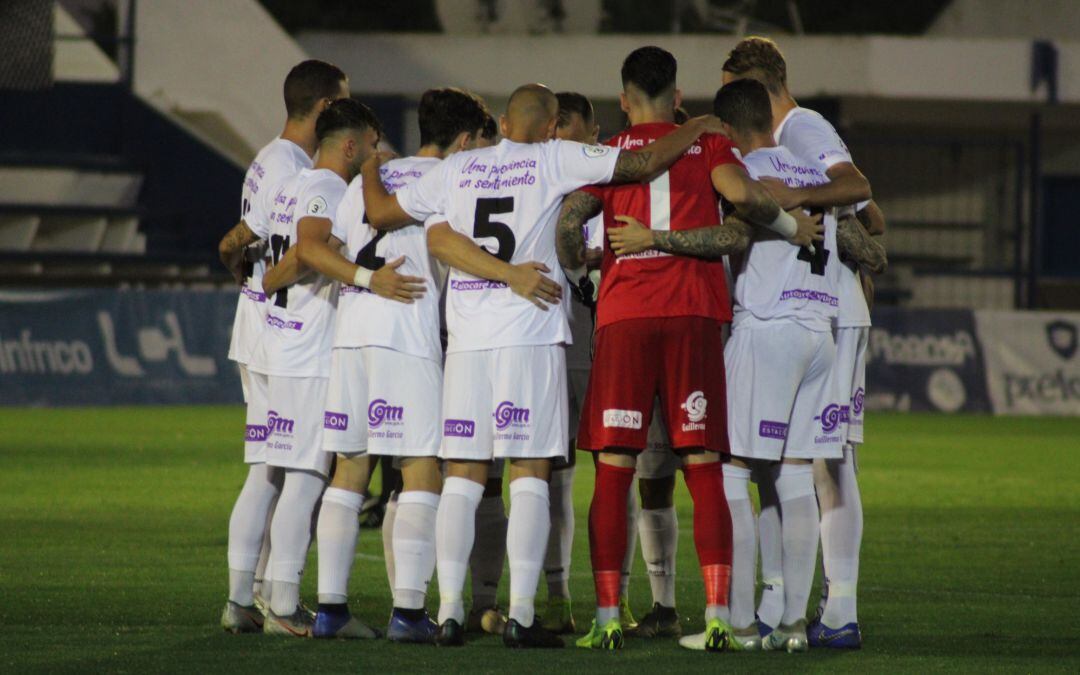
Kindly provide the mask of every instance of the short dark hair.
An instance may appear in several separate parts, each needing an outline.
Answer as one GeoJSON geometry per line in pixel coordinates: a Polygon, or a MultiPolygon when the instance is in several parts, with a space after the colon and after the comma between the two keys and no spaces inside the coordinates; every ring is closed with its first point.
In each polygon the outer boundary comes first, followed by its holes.
{"type": "Polygon", "coordinates": [[[762,81],[771,93],[779,94],[786,85],[786,63],[776,43],[768,38],[752,36],[742,40],[732,49],[722,67],[723,70],[739,77],[753,77],[762,81]]]}
{"type": "Polygon", "coordinates": [[[461,132],[472,134],[476,133],[483,127],[485,120],[485,113],[478,99],[465,91],[455,88],[440,88],[426,90],[419,101],[418,116],[421,146],[435,144],[441,149],[447,148],[461,132]]]}
{"type": "Polygon", "coordinates": [[[585,96],[579,93],[573,92],[560,92],[556,94],[558,102],[558,127],[564,127],[569,123],[571,115],[575,113],[581,116],[586,125],[592,125],[594,118],[594,109],[589,99],[585,96]]]}
{"type": "Polygon", "coordinates": [[[312,59],[301,62],[291,69],[285,80],[284,87],[284,96],[288,118],[299,119],[307,116],[313,111],[317,103],[324,98],[336,98],[340,91],[342,82],[347,79],[345,73],[338,67],[326,62],[312,59]]]}
{"type": "Polygon", "coordinates": [[[489,140],[493,140],[497,138],[499,132],[497,123],[490,111],[485,108],[484,111],[484,122],[481,131],[482,138],[489,140]]]}
{"type": "Polygon", "coordinates": [[[772,130],[772,118],[770,98],[765,85],[756,79],[743,79],[731,82],[717,91],[713,105],[714,114],[723,121],[741,132],[752,132],[767,133],[772,130]]]}
{"type": "Polygon", "coordinates": [[[621,75],[624,88],[629,84],[633,84],[652,100],[674,89],[676,81],[677,61],[670,52],[655,46],[645,46],[635,50],[628,55],[622,64],[621,75]]]}
{"type": "Polygon", "coordinates": [[[380,122],[370,107],[354,99],[346,98],[335,101],[322,112],[317,119],[315,130],[317,139],[320,143],[326,138],[337,131],[348,129],[362,131],[369,128],[373,129],[381,135],[382,131],[380,122]]]}

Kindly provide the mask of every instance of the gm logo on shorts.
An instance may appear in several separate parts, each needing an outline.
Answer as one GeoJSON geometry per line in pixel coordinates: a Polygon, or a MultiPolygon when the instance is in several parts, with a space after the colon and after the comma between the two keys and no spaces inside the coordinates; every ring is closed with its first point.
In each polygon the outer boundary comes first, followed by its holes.
{"type": "Polygon", "coordinates": [[[444,422],[444,430],[443,435],[447,437],[453,437],[470,438],[474,437],[475,431],[475,422],[471,420],[464,420],[446,419],[444,422]]]}
{"type": "Polygon", "coordinates": [[[348,414],[326,411],[324,413],[324,428],[334,430],[338,430],[345,431],[348,427],[348,414]]]}
{"type": "Polygon", "coordinates": [[[603,426],[606,428],[615,428],[642,429],[643,414],[639,411],[612,409],[603,410],[603,426]]]}

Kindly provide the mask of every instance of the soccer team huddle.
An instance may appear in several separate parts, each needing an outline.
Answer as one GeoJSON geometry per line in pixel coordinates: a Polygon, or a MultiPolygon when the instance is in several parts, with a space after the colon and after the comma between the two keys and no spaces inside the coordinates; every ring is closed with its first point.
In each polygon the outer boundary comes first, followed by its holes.
{"type": "Polygon", "coordinates": [[[473,630],[500,634],[508,648],[559,648],[576,628],[568,586],[574,525],[572,493],[576,450],[592,451],[597,473],[587,522],[597,613],[577,647],[618,650],[627,638],[677,638],[685,648],[708,651],[861,647],[856,596],[862,519],[854,452],[862,441],[864,376],[872,276],[885,268],[884,220],[849,152],[830,123],[789,96],[783,55],[768,38],[746,38],[718,65],[713,114],[689,119],[682,113],[674,56],[659,47],[636,48],[622,63],[620,103],[629,125],[602,145],[588,98],[530,83],[515,89],[498,121],[478,96],[454,87],[427,90],[417,108],[420,150],[400,159],[380,150],[381,124],[372,110],[349,96],[346,74],[324,61],[304,61],[285,78],[285,130],[258,153],[243,182],[242,219],[221,241],[220,255],[241,285],[229,357],[239,363],[247,407],[245,458],[250,470],[228,525],[229,598],[221,618],[225,630],[320,638],[386,638],[394,642],[459,646],[473,630]],[[362,507],[376,457],[400,470],[402,481],[387,509],[382,534],[393,609],[385,631],[367,626],[349,609],[348,590],[362,507]],[[694,503],[693,537],[705,586],[705,631],[684,637],[675,599],[676,518],[672,490],[680,468],[694,503]],[[625,595],[639,534],[653,598],[652,610],[635,621],[625,595]],[[317,543],[318,607],[314,613],[300,601],[300,583],[313,534],[317,543]],[[816,613],[806,621],[819,545],[826,584],[816,613]],[[509,560],[509,608],[495,605],[505,559],[509,560]],[[438,572],[438,617],[426,612],[428,585],[438,572]],[[542,571],[548,587],[546,608],[534,605],[542,571]],[[501,494],[504,467],[509,473],[509,514],[501,494]],[[750,501],[750,482],[759,490],[758,514],[750,501]],[[470,611],[463,593],[470,576],[470,611]]]}

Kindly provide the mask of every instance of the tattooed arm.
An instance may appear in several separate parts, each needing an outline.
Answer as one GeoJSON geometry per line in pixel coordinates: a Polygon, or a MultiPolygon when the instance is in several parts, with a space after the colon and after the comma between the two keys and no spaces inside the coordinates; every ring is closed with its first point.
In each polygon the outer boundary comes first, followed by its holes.
{"type": "Polygon", "coordinates": [[[749,243],[751,231],[751,225],[735,216],[726,216],[722,225],[685,230],[655,231],[648,228],[634,218],[627,216],[615,216],[616,220],[626,224],[621,227],[609,229],[608,236],[612,250],[618,256],[628,255],[650,249],[662,251],[673,254],[713,259],[745,250],[749,243]]]}
{"type": "MultiPolygon", "coordinates": [[[[742,165],[729,163],[716,166],[711,173],[711,179],[715,190],[734,206],[737,212],[744,220],[759,226],[768,228],[781,214],[780,207],[762,183],[752,179],[742,165]]],[[[796,234],[787,240],[796,246],[806,246],[822,240],[824,236],[824,229],[820,222],[820,216],[811,216],[800,210],[789,212],[796,222],[796,234]]]]}
{"type": "Polygon", "coordinates": [[[564,268],[574,270],[586,265],[586,243],[584,237],[583,226],[588,220],[601,212],[602,201],[593,195],[583,191],[575,191],[566,197],[563,201],[557,225],[557,250],[560,263],[564,268]]]}
{"type": "Polygon", "coordinates": [[[225,267],[231,272],[238,284],[242,284],[244,280],[243,273],[244,247],[255,242],[258,238],[242,219],[238,224],[231,229],[219,242],[219,257],[225,267]]]}
{"type": "Polygon", "coordinates": [[[884,215],[882,211],[875,201],[870,200],[864,208],[856,213],[858,220],[872,236],[879,236],[885,234],[886,223],[884,215]]]}
{"type": "Polygon", "coordinates": [[[704,133],[722,133],[722,127],[717,117],[707,115],[692,119],[667,135],[637,150],[622,150],[619,154],[611,183],[648,182],[666,170],[704,133]]]}
{"type": "Polygon", "coordinates": [[[873,274],[880,274],[887,268],[887,256],[883,245],[869,234],[863,226],[855,218],[845,217],[839,221],[836,234],[837,244],[840,251],[873,274]]]}

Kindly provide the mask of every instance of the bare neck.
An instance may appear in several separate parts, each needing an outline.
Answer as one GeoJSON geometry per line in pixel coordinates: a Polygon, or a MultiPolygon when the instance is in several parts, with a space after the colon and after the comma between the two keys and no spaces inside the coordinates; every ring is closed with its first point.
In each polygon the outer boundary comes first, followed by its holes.
{"type": "Polygon", "coordinates": [[[318,143],[315,131],[314,120],[304,119],[298,120],[289,118],[286,122],[285,126],[280,136],[281,138],[292,142],[304,150],[309,157],[314,157],[318,147],[318,143]]]}
{"type": "Polygon", "coordinates": [[[770,99],[773,121],[773,130],[775,131],[790,112],[792,110],[798,107],[797,103],[787,90],[783,89],[778,95],[770,94],[770,99]]]}
{"type": "Polygon", "coordinates": [[[631,104],[629,107],[628,117],[631,125],[635,125],[651,123],[674,123],[674,107],[669,105],[667,107],[645,104],[631,104]]]}

